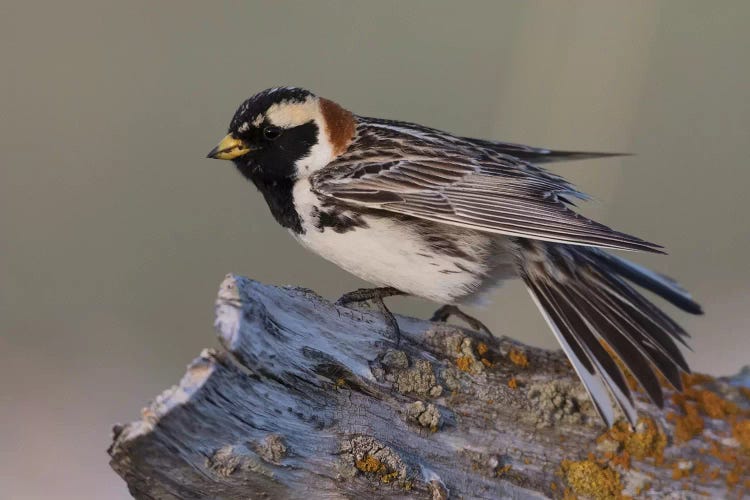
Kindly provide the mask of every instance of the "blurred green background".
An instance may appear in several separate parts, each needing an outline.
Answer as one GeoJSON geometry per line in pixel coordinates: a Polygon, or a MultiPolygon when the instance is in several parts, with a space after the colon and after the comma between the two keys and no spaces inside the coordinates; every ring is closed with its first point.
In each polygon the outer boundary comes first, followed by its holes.
{"type": "MultiPolygon", "coordinates": [[[[230,270],[274,284],[299,284],[332,298],[363,283],[301,248],[272,220],[263,201],[229,164],[203,158],[224,133],[237,104],[257,91],[273,85],[302,85],[359,113],[418,122],[466,135],[560,148],[634,152],[635,157],[563,164],[554,167],[596,198],[584,212],[615,227],[668,246],[670,257],[634,255],[634,259],[680,279],[706,307],[706,317],[688,317],[669,309],[694,335],[691,363],[699,371],[728,375],[749,361],[750,225],[748,209],[750,116],[750,1],[666,1],[404,2],[4,2],[0,7],[0,414],[0,495],[4,498],[128,498],[124,483],[109,469],[107,453],[111,424],[138,418],[138,408],[180,378],[186,364],[205,346],[213,345],[213,300],[220,280],[230,270]]],[[[494,331],[534,344],[555,347],[554,339],[521,286],[513,283],[499,291],[492,306],[476,312],[494,331]]],[[[395,310],[425,317],[436,306],[416,300],[393,301],[395,310]]]]}

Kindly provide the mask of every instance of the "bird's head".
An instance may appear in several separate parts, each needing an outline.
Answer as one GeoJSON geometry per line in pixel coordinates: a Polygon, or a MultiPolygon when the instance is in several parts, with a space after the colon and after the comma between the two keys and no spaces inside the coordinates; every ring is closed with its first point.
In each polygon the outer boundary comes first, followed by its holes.
{"type": "Polygon", "coordinates": [[[209,158],[232,160],[245,176],[257,180],[259,176],[266,180],[296,179],[303,178],[324,167],[347,149],[355,134],[355,118],[350,112],[333,102],[319,97],[304,89],[288,87],[266,89],[241,104],[230,123],[228,133],[208,155],[209,158]]]}

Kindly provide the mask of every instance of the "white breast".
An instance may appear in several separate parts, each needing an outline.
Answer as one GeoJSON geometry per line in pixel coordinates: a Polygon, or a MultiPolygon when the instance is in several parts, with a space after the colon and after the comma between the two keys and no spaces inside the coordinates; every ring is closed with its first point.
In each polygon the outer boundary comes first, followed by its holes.
{"type": "Polygon", "coordinates": [[[454,303],[477,291],[488,278],[496,278],[494,272],[488,268],[488,253],[492,237],[464,230],[457,243],[465,257],[435,251],[422,234],[400,221],[384,217],[363,215],[362,220],[368,225],[343,232],[336,232],[330,228],[319,229],[315,227],[316,213],[320,210],[318,197],[311,192],[309,182],[301,179],[294,188],[295,207],[300,216],[305,233],[293,235],[302,245],[353,274],[377,286],[391,286],[407,293],[442,303],[454,303]]]}

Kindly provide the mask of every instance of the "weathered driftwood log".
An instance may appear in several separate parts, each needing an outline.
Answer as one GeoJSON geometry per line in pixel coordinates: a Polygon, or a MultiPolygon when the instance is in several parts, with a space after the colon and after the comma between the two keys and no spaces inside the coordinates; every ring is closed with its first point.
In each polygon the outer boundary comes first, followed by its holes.
{"type": "Polygon", "coordinates": [[[695,376],[689,378],[687,395],[670,397],[663,413],[638,396],[642,418],[634,432],[622,424],[607,432],[597,416],[563,354],[529,347],[504,338],[490,340],[460,328],[401,317],[402,341],[395,347],[378,312],[338,307],[305,289],[271,287],[231,274],[222,284],[218,298],[216,326],[225,351],[205,350],[191,365],[179,385],[162,393],[143,413],[142,419],[114,429],[114,442],[109,450],[112,467],[125,479],[132,494],[139,498],[534,498],[570,495],[610,498],[627,495],[663,498],[708,495],[712,497],[739,496],[747,486],[750,438],[748,391],[732,381],[695,376]]]}

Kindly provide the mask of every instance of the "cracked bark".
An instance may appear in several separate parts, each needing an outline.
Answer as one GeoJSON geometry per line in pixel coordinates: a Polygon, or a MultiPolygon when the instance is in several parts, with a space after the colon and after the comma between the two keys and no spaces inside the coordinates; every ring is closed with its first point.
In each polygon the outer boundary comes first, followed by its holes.
{"type": "Polygon", "coordinates": [[[687,496],[701,492],[718,498],[729,494],[727,478],[744,458],[743,437],[732,432],[750,406],[740,378],[702,380],[700,389],[710,390],[735,410],[730,418],[700,416],[704,427],[685,443],[674,438],[676,424],[681,426],[679,400],[670,400],[663,413],[637,394],[639,412],[646,417],[644,428],[613,439],[596,439],[606,432],[563,354],[529,347],[503,337],[488,341],[480,333],[399,316],[403,339],[397,348],[387,337],[389,331],[377,311],[350,309],[330,303],[308,290],[267,286],[243,277],[228,275],[221,286],[216,308],[216,327],[223,350],[206,349],[191,364],[179,384],[159,395],[134,423],[115,426],[110,453],[112,467],[125,481],[136,498],[533,498],[560,497],[565,493],[605,497],[609,495],[687,496]],[[736,463],[704,452],[712,443],[735,453],[736,463]],[[660,430],[659,439],[646,438],[650,421],[660,430]],[[632,445],[643,441],[648,446],[641,454],[632,445]],[[677,469],[686,471],[683,478],[673,480],[677,469]],[[598,485],[599,478],[615,484],[598,485]]]}

